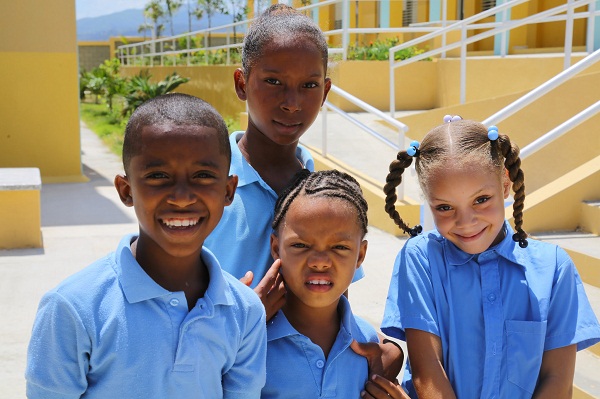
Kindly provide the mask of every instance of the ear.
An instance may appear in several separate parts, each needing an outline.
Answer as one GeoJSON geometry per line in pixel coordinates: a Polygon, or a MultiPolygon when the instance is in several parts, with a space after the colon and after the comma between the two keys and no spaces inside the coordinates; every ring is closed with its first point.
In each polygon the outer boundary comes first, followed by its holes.
{"type": "Polygon", "coordinates": [[[280,259],[279,252],[279,242],[278,238],[275,234],[271,234],[270,238],[270,242],[271,254],[274,260],[280,259]]]}
{"type": "Polygon", "coordinates": [[[357,269],[360,267],[363,262],[365,258],[368,245],[368,241],[367,240],[363,240],[360,245],[356,268],[357,269]]]}
{"type": "Polygon", "coordinates": [[[128,207],[133,207],[133,202],[131,186],[126,175],[116,175],[114,182],[115,187],[123,204],[128,207]]]}
{"type": "Polygon", "coordinates": [[[503,191],[504,199],[507,199],[510,194],[512,183],[509,177],[509,173],[507,169],[505,169],[505,173],[502,180],[503,187],[503,191]]]}
{"type": "Polygon", "coordinates": [[[245,77],[243,72],[241,68],[237,68],[234,72],[234,82],[235,90],[237,95],[240,100],[244,101],[247,99],[246,90],[246,86],[245,77]]]}
{"type": "Polygon", "coordinates": [[[331,79],[329,78],[325,78],[325,88],[323,97],[321,105],[321,107],[324,103],[331,88],[331,79]]]}
{"type": "Polygon", "coordinates": [[[227,179],[226,191],[225,206],[230,206],[234,198],[235,193],[238,183],[238,176],[236,175],[230,175],[227,179]]]}

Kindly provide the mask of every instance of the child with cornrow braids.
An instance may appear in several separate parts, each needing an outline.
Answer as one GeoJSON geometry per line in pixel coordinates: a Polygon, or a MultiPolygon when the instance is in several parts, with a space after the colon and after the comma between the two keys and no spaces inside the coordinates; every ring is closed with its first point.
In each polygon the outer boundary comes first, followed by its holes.
{"type": "MultiPolygon", "coordinates": [[[[298,142],[317,117],[331,87],[331,80],[327,77],[328,47],[324,33],[311,18],[285,4],[273,4],[251,24],[245,36],[242,51],[242,67],[236,70],[233,77],[236,93],[240,100],[247,101],[248,126],[245,132],[233,132],[230,136],[231,160],[230,175],[238,175],[239,181],[232,204],[226,208],[218,225],[204,243],[217,258],[224,269],[253,288],[263,302],[268,321],[285,302],[285,288],[279,273],[280,261],[273,261],[269,244],[274,207],[279,194],[292,182],[295,175],[302,170],[314,171],[314,162],[309,151],[298,142]]],[[[403,354],[399,347],[387,341],[381,344],[356,345],[356,350],[369,359],[372,371],[394,379],[402,367],[403,354]]],[[[353,281],[364,277],[363,268],[357,268],[353,281]]]]}
{"type": "Polygon", "coordinates": [[[286,286],[286,300],[284,305],[267,324],[267,382],[261,393],[261,398],[360,398],[407,398],[400,386],[380,376],[369,376],[367,360],[354,352],[350,346],[354,342],[378,342],[378,334],[372,326],[352,313],[348,300],[343,294],[348,288],[356,270],[365,258],[367,247],[367,205],[358,182],[348,174],[334,170],[311,173],[302,171],[293,184],[280,195],[276,203],[270,247],[273,257],[281,261],[280,273],[286,286]]]}
{"type": "Polygon", "coordinates": [[[412,236],[397,257],[385,309],[381,331],[407,342],[409,359],[403,385],[411,397],[428,398],[521,398],[540,397],[571,398],[576,352],[600,341],[600,327],[587,298],[579,274],[566,252],[554,245],[529,239],[523,228],[524,179],[518,147],[495,127],[485,128],[482,124],[446,115],[445,123],[429,132],[420,144],[415,141],[392,162],[384,191],[386,195],[386,211],[401,229],[412,236]],[[433,215],[436,230],[422,233],[420,226],[408,227],[395,208],[395,189],[401,182],[403,173],[414,159],[420,185],[433,215]],[[509,196],[511,183],[515,193],[513,208],[516,233],[504,218],[504,200],[509,196]]]}

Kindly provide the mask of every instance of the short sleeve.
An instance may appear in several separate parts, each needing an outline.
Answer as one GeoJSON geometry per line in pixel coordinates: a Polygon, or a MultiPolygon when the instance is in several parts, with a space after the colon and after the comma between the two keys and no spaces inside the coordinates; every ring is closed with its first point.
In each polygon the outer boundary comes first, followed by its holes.
{"type": "Polygon", "coordinates": [[[258,303],[249,309],[248,318],[246,321],[247,327],[241,339],[242,339],[234,364],[223,376],[223,390],[225,399],[231,399],[260,398],[261,391],[265,384],[266,380],[266,319],[264,307],[256,297],[258,303]]]}
{"type": "Polygon", "coordinates": [[[428,257],[418,245],[422,237],[409,240],[396,258],[387,298],[381,330],[387,335],[405,340],[405,329],[410,328],[422,330],[440,336],[436,314],[434,293],[430,266],[428,257]]]}
{"type": "Polygon", "coordinates": [[[89,337],[79,316],[73,307],[59,293],[51,292],[42,297],[34,324],[28,350],[26,372],[27,398],[79,398],[87,389],[87,374],[91,344],[89,337]]]}
{"type": "Polygon", "coordinates": [[[577,343],[577,350],[582,350],[600,341],[600,326],[587,298],[582,281],[574,264],[564,250],[557,248],[557,266],[549,307],[546,340],[544,350],[549,350],[577,343]]]}

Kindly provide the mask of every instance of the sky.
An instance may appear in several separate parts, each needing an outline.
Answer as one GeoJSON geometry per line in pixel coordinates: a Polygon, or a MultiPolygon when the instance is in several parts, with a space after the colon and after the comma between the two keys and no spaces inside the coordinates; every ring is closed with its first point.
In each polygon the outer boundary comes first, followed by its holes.
{"type": "Polygon", "coordinates": [[[149,0],[76,0],[76,19],[101,16],[128,9],[142,9],[149,0]]]}

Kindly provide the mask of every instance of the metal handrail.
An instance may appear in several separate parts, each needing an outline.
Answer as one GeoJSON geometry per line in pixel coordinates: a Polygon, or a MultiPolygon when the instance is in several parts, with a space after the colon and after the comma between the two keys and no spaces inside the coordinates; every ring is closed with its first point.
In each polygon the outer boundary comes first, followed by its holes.
{"type": "MultiPolygon", "coordinates": [[[[327,121],[328,109],[335,112],[359,128],[397,151],[401,148],[404,148],[404,143],[405,133],[409,130],[407,125],[391,117],[385,113],[347,92],[332,84],[331,86],[330,93],[334,93],[362,109],[366,112],[376,116],[392,126],[398,133],[398,139],[396,143],[390,140],[333,104],[328,99],[324,102],[322,110],[322,138],[321,155],[327,158],[327,121]]],[[[404,200],[404,188],[401,184],[397,189],[397,197],[404,200]]]]}
{"type": "Polygon", "coordinates": [[[519,157],[523,160],[539,150],[554,140],[558,138],[595,115],[600,112],[600,100],[550,131],[524,147],[520,152],[519,157]]]}
{"type": "Polygon", "coordinates": [[[452,24],[435,32],[390,48],[389,52],[390,72],[390,114],[392,118],[395,112],[395,78],[394,73],[396,68],[431,57],[438,54],[445,54],[446,51],[461,47],[461,62],[460,99],[463,104],[466,99],[466,46],[477,41],[506,32],[512,29],[531,23],[539,23],[560,20],[568,21],[568,18],[585,18],[594,19],[593,16],[600,15],[600,12],[591,9],[586,12],[574,13],[569,16],[563,16],[557,17],[556,14],[593,3],[596,0],[587,0],[569,1],[576,4],[564,4],[521,19],[502,23],[472,24],[472,22],[500,11],[504,12],[504,8],[515,6],[529,0],[513,0],[464,20],[452,24]],[[460,41],[442,46],[401,61],[395,62],[394,58],[395,52],[411,47],[421,42],[460,29],[462,37],[460,41]],[[496,26],[492,29],[468,38],[466,36],[466,30],[486,28],[496,26]]]}
{"type": "Polygon", "coordinates": [[[512,115],[527,105],[531,103],[577,74],[600,60],[600,49],[594,52],[560,73],[515,101],[486,119],[482,123],[487,126],[497,124],[508,117],[512,115]]]}

